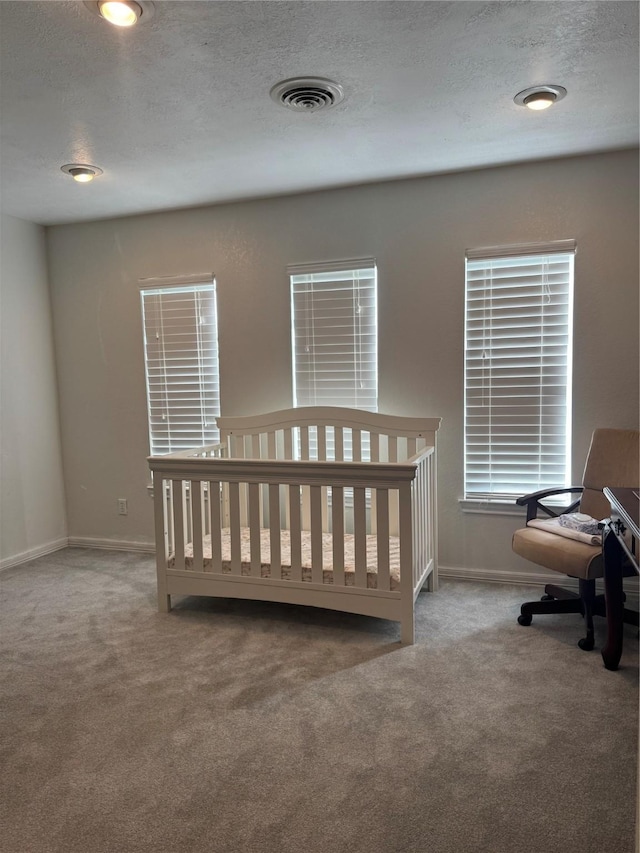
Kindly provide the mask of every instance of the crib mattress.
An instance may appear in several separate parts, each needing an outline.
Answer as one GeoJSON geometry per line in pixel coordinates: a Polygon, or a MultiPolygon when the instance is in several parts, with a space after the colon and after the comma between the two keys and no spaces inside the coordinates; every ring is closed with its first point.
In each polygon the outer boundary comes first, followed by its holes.
{"type": "MultiPolygon", "coordinates": [[[[261,578],[273,577],[285,580],[291,580],[291,562],[290,531],[281,529],[281,571],[272,575],[270,561],[270,529],[261,529],[261,578]]],[[[389,536],[390,587],[392,591],[400,590],[400,568],[399,537],[389,536]]],[[[353,534],[344,534],[344,548],[345,586],[355,586],[355,547],[353,534]]],[[[367,589],[377,589],[377,536],[367,534],[367,589]]],[[[331,533],[323,533],[323,584],[333,584],[333,538],[331,533]]],[[[306,582],[312,582],[311,565],[311,532],[302,531],[301,542],[302,580],[306,582]]],[[[251,576],[250,528],[244,526],[240,531],[241,559],[241,576],[251,576]]],[[[229,528],[223,528],[221,534],[222,573],[231,574],[231,541],[229,528]]],[[[211,571],[213,567],[211,555],[211,539],[208,534],[203,540],[203,571],[211,571]]],[[[185,548],[185,567],[193,570],[193,545],[189,542],[185,548]]],[[[175,557],[172,553],[168,562],[168,568],[175,568],[175,557]]]]}

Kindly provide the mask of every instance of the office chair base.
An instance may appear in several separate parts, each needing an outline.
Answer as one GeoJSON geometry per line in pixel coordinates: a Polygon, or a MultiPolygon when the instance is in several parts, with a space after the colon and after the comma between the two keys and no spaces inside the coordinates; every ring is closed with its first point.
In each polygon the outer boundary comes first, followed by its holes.
{"type": "Polygon", "coordinates": [[[594,636],[593,615],[605,615],[605,607],[604,596],[595,596],[595,581],[579,579],[579,594],[552,584],[546,585],[540,601],[528,602],[521,606],[521,613],[518,618],[518,623],[523,626],[531,625],[533,615],[575,613],[584,616],[586,628],[586,636],[578,642],[578,646],[585,651],[591,651],[594,647],[594,636]]]}
{"type": "MultiPolygon", "coordinates": [[[[541,615],[555,613],[575,613],[584,615],[586,629],[586,636],[578,641],[578,646],[585,651],[591,651],[594,647],[594,635],[593,616],[606,616],[606,605],[604,595],[595,595],[595,580],[589,580],[579,579],[579,593],[551,584],[547,584],[544,589],[544,593],[539,601],[525,603],[521,607],[521,613],[518,617],[518,623],[523,626],[531,625],[533,615],[541,615]]],[[[623,621],[627,624],[639,626],[639,616],[637,611],[624,608],[623,613],[623,621]]],[[[623,594],[623,601],[627,596],[623,594]]]]}

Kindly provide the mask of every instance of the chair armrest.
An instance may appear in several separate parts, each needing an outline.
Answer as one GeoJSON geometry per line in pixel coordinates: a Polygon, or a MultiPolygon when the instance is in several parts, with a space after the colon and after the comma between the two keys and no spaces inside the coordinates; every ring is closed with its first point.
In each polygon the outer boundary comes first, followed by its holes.
{"type": "Polygon", "coordinates": [[[559,512],[544,505],[541,501],[545,498],[556,495],[563,494],[571,494],[576,493],[580,494],[584,491],[582,486],[560,488],[542,490],[522,496],[516,499],[516,504],[520,506],[526,506],[527,510],[527,521],[537,518],[538,510],[542,510],[550,517],[556,517],[561,514],[572,512],[580,505],[580,498],[576,499],[569,506],[561,508],[559,512]]]}

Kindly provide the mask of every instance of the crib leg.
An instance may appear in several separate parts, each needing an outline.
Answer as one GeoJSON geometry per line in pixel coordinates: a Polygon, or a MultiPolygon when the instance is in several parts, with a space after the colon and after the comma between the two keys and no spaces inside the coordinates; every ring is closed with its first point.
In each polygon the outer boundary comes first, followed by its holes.
{"type": "Polygon", "coordinates": [[[415,642],[415,622],[413,614],[412,612],[410,616],[403,616],[401,623],[401,643],[404,645],[413,645],[415,642]]]}
{"type": "Polygon", "coordinates": [[[157,564],[157,591],[158,611],[162,613],[168,613],[171,609],[171,597],[167,590],[167,580],[164,566],[158,559],[157,564]]]}
{"type": "Polygon", "coordinates": [[[157,547],[156,556],[157,601],[158,603],[158,611],[162,613],[168,613],[171,609],[171,596],[167,593],[166,559],[164,546],[161,542],[157,547]]]}

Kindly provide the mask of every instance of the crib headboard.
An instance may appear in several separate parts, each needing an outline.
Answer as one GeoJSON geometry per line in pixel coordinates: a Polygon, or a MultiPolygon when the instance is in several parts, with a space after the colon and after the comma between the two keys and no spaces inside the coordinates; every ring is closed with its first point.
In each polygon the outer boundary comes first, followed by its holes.
{"type": "Polygon", "coordinates": [[[222,444],[226,446],[229,456],[236,458],[273,459],[397,462],[409,459],[426,446],[435,446],[436,434],[441,422],[440,418],[405,417],[342,407],[298,407],[253,416],[221,417],[217,419],[222,444]]]}

